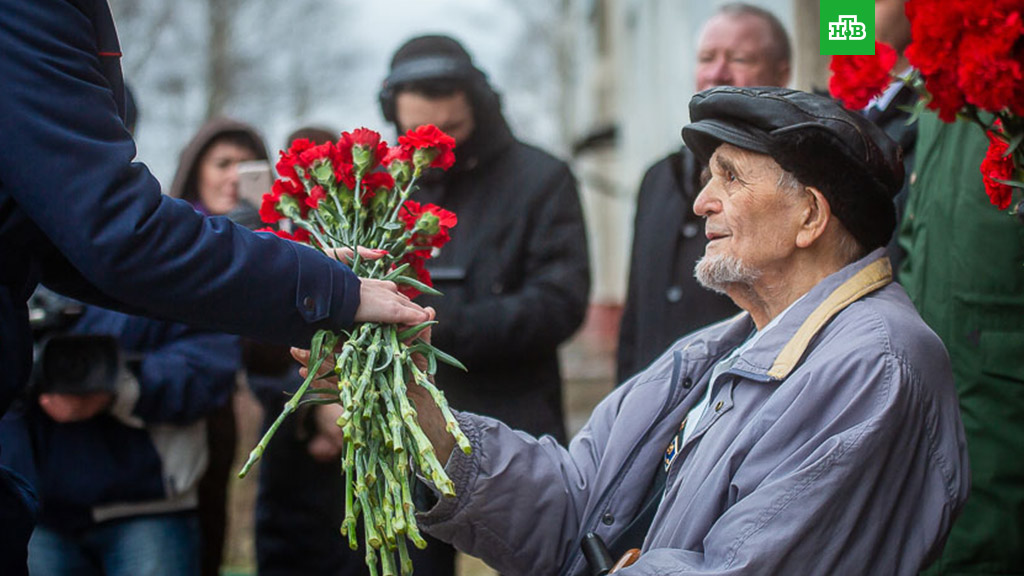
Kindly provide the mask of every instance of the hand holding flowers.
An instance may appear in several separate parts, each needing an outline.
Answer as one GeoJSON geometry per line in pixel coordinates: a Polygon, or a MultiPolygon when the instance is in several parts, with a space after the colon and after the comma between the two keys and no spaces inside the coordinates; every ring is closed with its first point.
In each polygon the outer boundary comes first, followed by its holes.
{"type": "Polygon", "coordinates": [[[425,262],[449,240],[449,229],[458,223],[455,214],[433,205],[421,205],[408,199],[423,171],[430,168],[448,169],[454,162],[454,140],[429,124],[399,137],[399,145],[389,148],[378,133],[363,128],[342,134],[338,141],[318,145],[297,139],[276,164],[280,177],[263,200],[260,213],[264,223],[290,220],[294,231],[264,229],[286,238],[307,243],[333,257],[345,260],[362,281],[360,310],[354,327],[343,335],[321,330],[314,336],[308,352],[296,355],[308,368],[303,383],[253,451],[239,475],[244,476],[261,455],[282,421],[302,404],[338,404],[341,409],[335,424],[342,430],[345,514],[341,532],[348,536],[350,548],[357,549],[357,522],[361,516],[367,564],[372,574],[396,575],[395,552],[403,575],[412,572],[405,538],[420,547],[426,546],[417,529],[409,482],[410,462],[445,495],[454,495],[454,487],[420,422],[436,425],[465,452],[471,450],[440,390],[430,381],[439,361],[463,368],[458,361],[431,345],[423,330],[434,323],[432,311],[425,312],[409,300],[421,292],[435,294],[425,262]],[[363,321],[383,317],[423,319],[411,328],[363,321]],[[331,388],[323,387],[325,376],[330,376],[331,388]],[[406,298],[394,298],[396,289],[406,298]]]}

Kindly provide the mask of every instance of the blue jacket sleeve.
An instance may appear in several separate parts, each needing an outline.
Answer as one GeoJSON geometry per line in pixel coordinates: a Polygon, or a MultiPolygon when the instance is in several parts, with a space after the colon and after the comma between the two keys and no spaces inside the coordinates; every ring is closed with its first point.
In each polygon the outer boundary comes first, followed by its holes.
{"type": "Polygon", "coordinates": [[[237,374],[241,366],[239,337],[202,331],[179,324],[168,325],[166,344],[143,357],[138,374],[139,396],[133,414],[148,423],[160,422],[183,424],[202,418],[227,402],[235,385],[237,374]]]}
{"type": "Polygon", "coordinates": [[[203,218],[186,203],[160,195],[159,184],[143,165],[132,162],[136,149],[118,114],[119,85],[118,47],[112,26],[97,26],[111,18],[104,2],[0,0],[0,79],[0,133],[5,137],[4,152],[0,157],[0,187],[62,253],[71,267],[44,271],[44,282],[95,302],[119,301],[122,308],[283,344],[306,344],[316,329],[348,327],[359,304],[359,281],[349,270],[309,248],[265,234],[254,234],[221,218],[203,218]]]}

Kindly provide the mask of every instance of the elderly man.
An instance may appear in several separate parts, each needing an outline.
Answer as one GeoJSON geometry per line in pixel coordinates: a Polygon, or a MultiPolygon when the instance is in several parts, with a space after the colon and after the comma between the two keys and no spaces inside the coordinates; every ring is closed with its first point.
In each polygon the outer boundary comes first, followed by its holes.
{"type": "MultiPolygon", "coordinates": [[[[691,272],[707,243],[692,207],[700,187],[701,166],[691,151],[683,147],[653,165],[645,174],[638,194],[626,300],[621,321],[617,357],[617,382],[621,383],[650,364],[663,350],[680,337],[692,331],[739,312],[729,297],[701,289],[691,272]]],[[[785,29],[772,12],[742,2],[722,5],[703,26],[697,46],[696,88],[701,91],[717,86],[785,86],[789,83],[791,48],[785,29]]]]}
{"type": "Polygon", "coordinates": [[[695,95],[690,106],[692,123],[682,130],[684,139],[701,161],[710,161],[710,180],[694,203],[710,242],[696,272],[702,283],[729,295],[745,312],[680,340],[644,371],[618,388],[596,408],[590,420],[566,450],[548,438],[535,439],[486,417],[461,412],[457,417],[473,448],[471,455],[455,450],[436,408],[418,386],[410,390],[423,425],[455,485],[458,496],[424,504],[419,520],[426,531],[483,560],[505,574],[591,574],[578,543],[589,532],[604,540],[614,557],[631,547],[643,550],[638,562],[620,571],[623,576],[722,574],[915,574],[937,556],[968,492],[966,448],[948,358],[941,343],[920,319],[903,290],[893,282],[884,250],[894,220],[892,198],[903,180],[899,149],[874,124],[825,98],[786,89],[721,87],[695,95]]]}

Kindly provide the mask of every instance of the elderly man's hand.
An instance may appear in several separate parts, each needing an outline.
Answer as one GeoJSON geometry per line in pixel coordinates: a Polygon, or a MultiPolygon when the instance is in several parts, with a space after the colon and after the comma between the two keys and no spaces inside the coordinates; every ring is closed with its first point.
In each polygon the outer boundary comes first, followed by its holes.
{"type": "MultiPolygon", "coordinates": [[[[418,423],[433,445],[437,458],[442,464],[446,462],[456,445],[454,437],[447,431],[444,417],[427,390],[413,382],[408,382],[407,395],[417,410],[418,423]]],[[[336,389],[338,379],[333,374],[333,360],[329,358],[321,366],[318,374],[321,378],[314,380],[313,387],[328,389],[336,389]]],[[[308,374],[309,350],[291,348],[291,355],[303,366],[300,370],[300,374],[304,379],[308,374]]],[[[428,327],[415,337],[430,342],[430,328],[428,327]]],[[[414,360],[419,368],[425,371],[427,365],[425,359],[417,355],[414,360]]],[[[427,316],[424,321],[433,320],[436,312],[430,307],[424,309],[427,316]]],[[[317,450],[323,449],[324,454],[328,453],[328,445],[318,442],[317,450]]],[[[318,431],[322,422],[318,421],[318,431]]]]}

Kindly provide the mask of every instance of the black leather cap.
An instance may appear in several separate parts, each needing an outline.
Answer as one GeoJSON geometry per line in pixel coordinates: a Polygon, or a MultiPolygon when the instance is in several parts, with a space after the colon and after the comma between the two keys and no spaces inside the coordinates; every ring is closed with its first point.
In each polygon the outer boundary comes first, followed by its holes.
{"type": "Polygon", "coordinates": [[[686,144],[702,162],[706,164],[719,144],[725,143],[770,156],[785,170],[792,173],[801,183],[818,188],[828,200],[833,213],[867,250],[888,244],[896,224],[892,199],[902,186],[904,172],[901,148],[878,127],[859,114],[849,111],[830,98],[785,88],[765,87],[717,87],[694,95],[689,106],[691,123],[683,128],[682,137],[686,144]]]}

